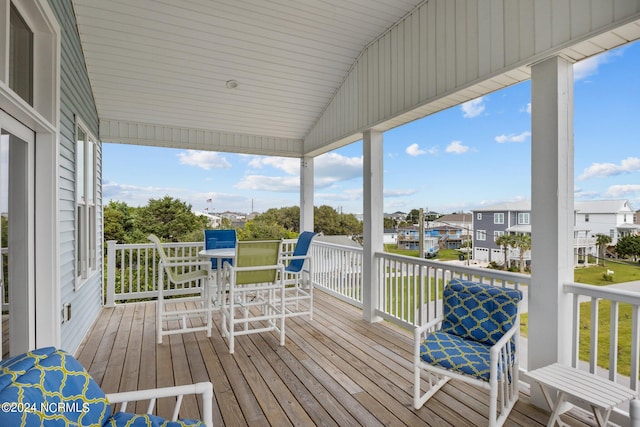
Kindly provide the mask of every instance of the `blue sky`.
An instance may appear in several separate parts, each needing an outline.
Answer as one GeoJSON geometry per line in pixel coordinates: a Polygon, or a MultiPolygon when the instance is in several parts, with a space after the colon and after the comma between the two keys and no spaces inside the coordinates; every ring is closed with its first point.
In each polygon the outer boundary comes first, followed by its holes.
{"type": "MultiPolygon", "coordinates": [[[[530,198],[530,163],[531,141],[530,82],[525,82],[386,132],[384,136],[384,211],[388,213],[423,208],[444,213],[467,211],[487,205],[530,198]]],[[[103,148],[103,193],[106,204],[111,200],[123,201],[132,206],[145,205],[149,199],[169,195],[190,203],[196,210],[265,212],[268,208],[299,205],[299,159],[292,159],[136,146],[104,143],[103,148]]],[[[574,72],[575,200],[604,199],[629,199],[636,210],[640,208],[640,43],[634,43],[575,64],[574,72]]],[[[315,205],[329,205],[344,212],[362,213],[362,142],[357,142],[315,159],[315,205]]]]}

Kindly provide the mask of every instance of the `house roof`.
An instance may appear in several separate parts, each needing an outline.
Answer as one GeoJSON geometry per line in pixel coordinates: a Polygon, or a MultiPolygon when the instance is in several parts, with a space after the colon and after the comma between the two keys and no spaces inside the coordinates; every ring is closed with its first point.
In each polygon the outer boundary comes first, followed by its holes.
{"type": "MultiPolygon", "coordinates": [[[[632,214],[633,210],[628,200],[592,200],[588,201],[574,201],[574,211],[581,213],[609,213],[628,212],[632,214]]],[[[474,210],[474,212],[493,211],[497,211],[526,212],[531,210],[531,203],[528,199],[522,201],[502,203],[480,208],[474,210]]]]}
{"type": "Polygon", "coordinates": [[[628,200],[621,199],[619,200],[596,200],[576,202],[575,205],[575,210],[581,213],[615,213],[624,212],[633,213],[633,210],[628,200]]]}
{"type": "Polygon", "coordinates": [[[334,0],[314,1],[284,0],[215,0],[135,1],[71,0],[100,122],[100,139],[109,142],[295,157],[318,155],[360,139],[365,129],[384,131],[530,78],[530,63],[559,54],[577,61],[640,38],[640,10],[632,8],[613,14],[569,10],[556,19],[555,9],[566,12],[552,1],[527,14],[501,1],[489,10],[471,2],[456,3],[444,0],[334,0]],[[577,21],[576,14],[603,17],[602,22],[568,28],[567,23],[577,21]],[[567,37],[548,38],[555,31],[567,37]]]}
{"type": "Polygon", "coordinates": [[[448,214],[444,215],[436,220],[436,222],[461,222],[459,223],[465,222],[469,223],[472,221],[473,217],[472,213],[458,213],[454,214],[448,214]]]}

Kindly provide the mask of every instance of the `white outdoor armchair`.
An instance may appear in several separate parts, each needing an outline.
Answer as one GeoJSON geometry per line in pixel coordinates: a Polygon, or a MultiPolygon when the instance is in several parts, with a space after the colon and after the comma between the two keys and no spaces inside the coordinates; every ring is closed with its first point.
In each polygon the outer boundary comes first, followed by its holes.
{"type": "Polygon", "coordinates": [[[519,302],[522,298],[521,291],[454,279],[444,289],[443,315],[414,330],[414,407],[418,409],[451,379],[461,380],[489,390],[489,427],[502,426],[518,398],[518,374],[519,302]],[[430,385],[423,395],[421,385],[424,380],[430,385]]]}

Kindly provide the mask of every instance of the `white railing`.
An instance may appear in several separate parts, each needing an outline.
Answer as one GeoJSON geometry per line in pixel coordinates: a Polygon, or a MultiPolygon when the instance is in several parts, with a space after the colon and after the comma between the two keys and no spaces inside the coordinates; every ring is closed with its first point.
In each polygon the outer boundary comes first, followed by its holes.
{"type": "MultiPolygon", "coordinates": [[[[116,303],[157,297],[158,272],[157,267],[158,258],[154,244],[120,244],[115,241],[107,241],[107,262],[105,299],[107,306],[111,307],[116,303]]],[[[311,248],[313,258],[314,284],[323,290],[335,296],[358,306],[362,306],[362,249],[328,243],[313,241],[311,248]]],[[[196,257],[199,251],[203,249],[203,242],[189,242],[185,243],[163,243],[169,257],[196,257]]],[[[292,252],[298,239],[285,239],[283,243],[282,252],[292,252]]],[[[184,284],[189,287],[194,284],[184,284]]]]}
{"type": "Polygon", "coordinates": [[[461,265],[456,263],[449,263],[434,261],[382,252],[375,253],[377,267],[378,283],[378,303],[376,314],[383,318],[406,328],[411,329],[418,325],[422,325],[438,316],[442,309],[442,293],[443,285],[453,278],[459,278],[491,284],[495,286],[514,288],[527,292],[526,286],[530,284],[530,276],[521,274],[461,265]]]}
{"type": "MultiPolygon", "coordinates": [[[[115,241],[107,241],[107,261],[105,300],[108,307],[113,307],[116,301],[126,301],[153,298],[157,297],[158,293],[157,285],[158,279],[158,262],[159,258],[154,244],[120,244],[115,241]]],[[[198,257],[198,252],[204,248],[203,242],[190,242],[186,243],[162,243],[169,257],[192,258],[198,257]]],[[[181,287],[192,287],[196,283],[184,283],[181,287]]],[[[185,269],[193,269],[198,267],[190,266],[185,269]]]]}
{"type": "Polygon", "coordinates": [[[338,298],[362,308],[362,276],[363,254],[362,248],[322,242],[314,240],[310,250],[313,264],[313,276],[314,286],[338,298]]]}
{"type": "MultiPolygon", "coordinates": [[[[607,286],[598,286],[569,282],[564,284],[563,291],[573,295],[572,342],[572,366],[606,377],[610,380],[626,386],[636,391],[639,390],[638,378],[640,367],[640,292],[612,288],[607,286]],[[587,360],[580,360],[580,348],[588,351],[587,360]],[[601,332],[599,326],[608,324],[608,329],[601,332]],[[624,334],[625,340],[619,339],[624,334]],[[581,316],[585,321],[581,323],[581,316]],[[604,354],[600,355],[600,349],[604,354]]],[[[627,409],[616,408],[614,414],[625,419],[630,418],[627,409]]],[[[585,350],[581,356],[585,357],[585,350]]]]}

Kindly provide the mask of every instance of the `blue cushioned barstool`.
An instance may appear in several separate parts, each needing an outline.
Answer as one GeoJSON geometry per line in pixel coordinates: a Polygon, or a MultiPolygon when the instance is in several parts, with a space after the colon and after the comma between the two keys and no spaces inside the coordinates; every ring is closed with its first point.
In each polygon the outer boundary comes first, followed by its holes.
{"type": "Polygon", "coordinates": [[[447,382],[453,378],[477,385],[490,390],[489,417],[489,426],[502,426],[518,398],[518,373],[519,303],[523,297],[521,291],[457,279],[452,279],[443,292],[443,315],[415,329],[414,356],[414,407],[418,409],[447,382]],[[430,388],[422,395],[421,383],[425,371],[430,388]],[[498,396],[501,409],[498,416],[498,396]]]}

